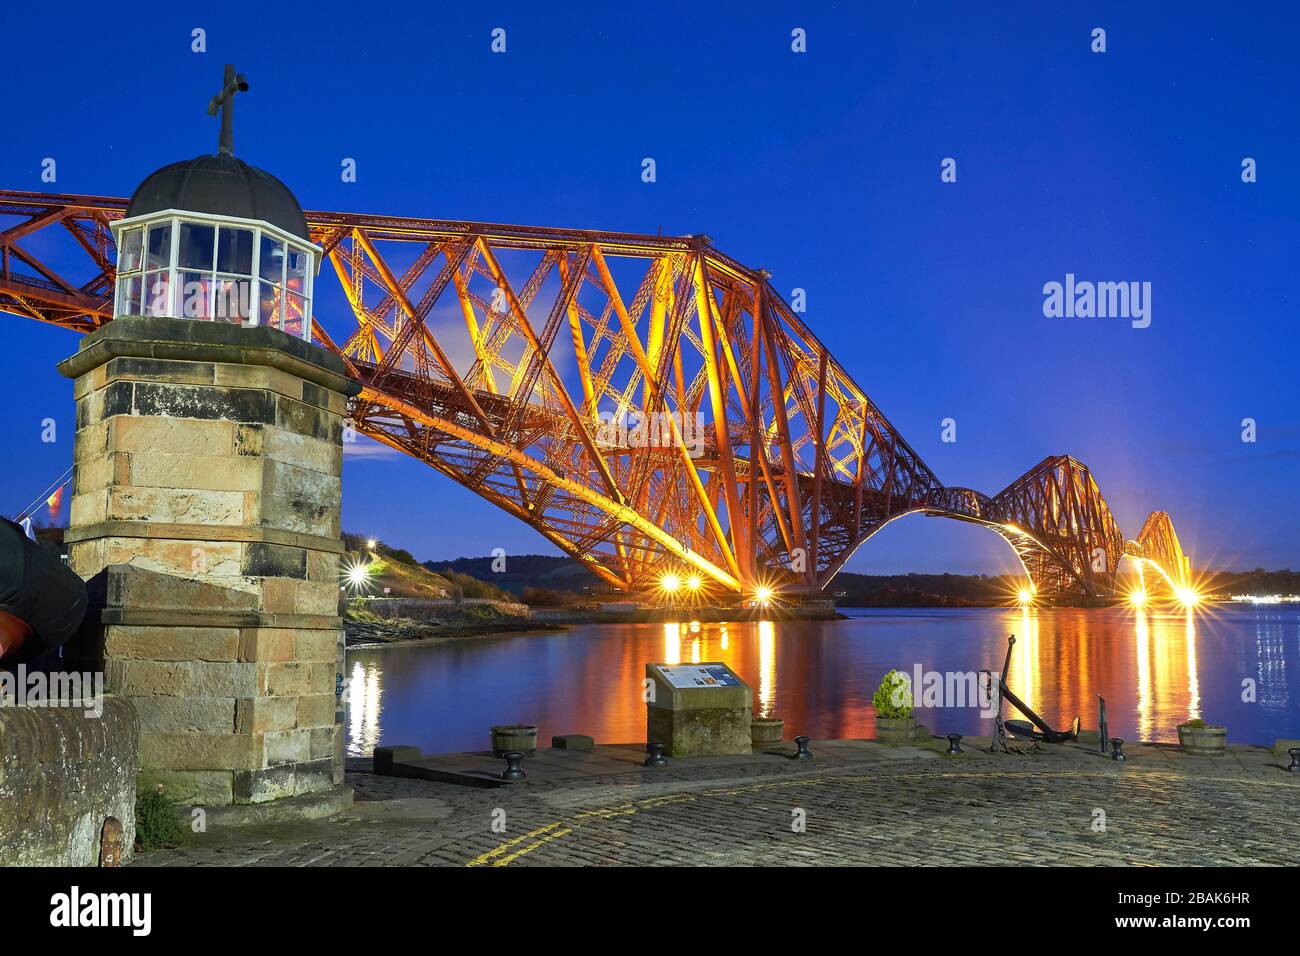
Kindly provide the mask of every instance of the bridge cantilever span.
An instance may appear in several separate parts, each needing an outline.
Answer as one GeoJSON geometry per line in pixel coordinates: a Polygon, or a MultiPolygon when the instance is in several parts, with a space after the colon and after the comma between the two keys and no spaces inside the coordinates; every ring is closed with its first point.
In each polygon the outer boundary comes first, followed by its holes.
{"type": "MultiPolygon", "coordinates": [[[[1086,466],[1069,456],[1049,457],[996,495],[944,486],[767,279],[717,250],[705,236],[674,237],[311,211],[307,222],[342,290],[350,326],[313,317],[314,339],[341,356],[363,389],[349,411],[357,430],[418,459],[519,518],[616,588],[651,587],[669,567],[689,567],[725,590],[744,593],[779,582],[818,592],[873,533],[897,517],[919,512],[986,525],[1010,543],[1039,593],[1113,594],[1120,559],[1129,555],[1155,567],[1175,587],[1188,584],[1188,567],[1167,514],[1154,512],[1135,541],[1126,542],[1086,466]]],[[[84,332],[111,321],[116,254],[109,226],[126,208],[125,199],[0,191],[0,310],[84,332]],[[81,263],[81,274],[66,273],[65,261],[81,263]],[[28,250],[39,233],[42,257],[28,250]]]]}
{"type": "Polygon", "coordinates": [[[1183,553],[1167,512],[1152,512],[1136,540],[1125,540],[1088,467],[1069,455],[1048,457],[991,498],[968,489],[947,489],[940,503],[926,512],[979,523],[1002,535],[1017,554],[1038,593],[1078,593],[1096,596],[1116,593],[1120,563],[1127,557],[1137,564],[1140,575],[1142,566],[1154,566],[1160,579],[1176,590],[1191,586],[1189,559],[1183,553]]]}

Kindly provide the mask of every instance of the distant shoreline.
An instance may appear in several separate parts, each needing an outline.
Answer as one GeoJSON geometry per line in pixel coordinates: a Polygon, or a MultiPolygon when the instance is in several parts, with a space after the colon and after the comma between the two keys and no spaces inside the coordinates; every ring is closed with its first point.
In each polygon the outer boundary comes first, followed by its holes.
{"type": "MultiPolygon", "coordinates": [[[[856,604],[852,605],[772,608],[761,612],[756,609],[710,607],[638,609],[622,613],[566,608],[533,608],[528,615],[502,615],[466,620],[456,612],[421,620],[400,617],[386,618],[349,612],[343,621],[348,649],[370,649],[398,645],[429,645],[461,640],[514,636],[546,636],[586,625],[700,623],[752,623],[758,621],[827,621],[852,619],[842,612],[856,609],[889,611],[946,609],[957,610],[975,609],[1016,610],[1015,605],[966,603],[962,604],[856,604]]],[[[1058,608],[1096,609],[1124,606],[1116,603],[1042,605],[1040,609],[1058,608]]],[[[1237,606],[1231,601],[1220,601],[1215,604],[1237,606]]]]}
{"type": "Polygon", "coordinates": [[[346,648],[371,648],[397,645],[434,644],[457,640],[471,640],[485,637],[552,633],[568,630],[568,625],[535,620],[524,617],[507,618],[501,617],[472,622],[439,620],[418,621],[407,618],[382,619],[378,618],[360,620],[350,612],[343,620],[346,648]]]}
{"type": "MultiPolygon", "coordinates": [[[[583,625],[650,623],[657,624],[693,622],[724,623],[758,621],[759,611],[721,608],[640,609],[626,613],[591,611],[566,608],[536,608],[526,616],[479,612],[481,616],[470,619],[459,609],[450,609],[444,614],[432,614],[424,621],[401,617],[386,618],[363,611],[349,610],[344,617],[346,647],[358,649],[401,645],[432,644],[500,636],[543,636],[583,625]]],[[[760,614],[764,620],[836,620],[848,618],[829,607],[773,609],[760,614]]]]}

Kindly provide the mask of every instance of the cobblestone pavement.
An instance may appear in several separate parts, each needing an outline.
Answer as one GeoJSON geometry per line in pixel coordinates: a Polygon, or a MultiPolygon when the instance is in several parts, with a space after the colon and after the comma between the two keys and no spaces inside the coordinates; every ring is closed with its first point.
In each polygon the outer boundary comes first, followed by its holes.
{"type": "Polygon", "coordinates": [[[620,772],[486,789],[371,775],[368,762],[351,761],[348,781],[357,791],[354,808],[329,820],[253,827],[215,827],[184,847],[140,855],[135,865],[470,865],[1029,865],[1297,865],[1300,853],[1300,779],[1279,769],[1267,750],[1238,748],[1222,759],[1188,758],[1167,747],[1132,747],[1129,761],[1122,765],[1072,746],[1045,748],[1043,753],[946,757],[932,749],[843,741],[813,744],[818,758],[801,762],[770,755],[674,762],[664,769],[646,770],[632,764],[620,772]]]}

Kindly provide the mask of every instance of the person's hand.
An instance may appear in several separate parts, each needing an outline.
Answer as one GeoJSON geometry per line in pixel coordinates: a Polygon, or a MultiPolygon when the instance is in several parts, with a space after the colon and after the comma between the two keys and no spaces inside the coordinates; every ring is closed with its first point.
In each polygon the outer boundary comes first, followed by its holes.
{"type": "Polygon", "coordinates": [[[30,632],[30,627],[22,620],[6,612],[0,611],[0,661],[18,650],[22,646],[30,632]]]}

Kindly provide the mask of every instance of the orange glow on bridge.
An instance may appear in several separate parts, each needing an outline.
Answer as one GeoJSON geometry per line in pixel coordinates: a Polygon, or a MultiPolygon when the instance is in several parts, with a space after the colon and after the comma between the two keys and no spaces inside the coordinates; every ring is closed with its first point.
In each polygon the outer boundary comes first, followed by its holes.
{"type": "MultiPolygon", "coordinates": [[[[979,523],[1005,538],[1025,568],[1031,601],[1062,594],[1116,595],[1119,561],[1130,556],[1156,568],[1180,597],[1194,593],[1188,565],[1167,513],[1153,511],[1135,540],[1125,539],[1087,466],[1068,455],[1049,456],[995,495],[944,485],[769,282],[767,272],[746,267],[715,248],[706,236],[660,236],[332,212],[307,212],[310,233],[340,285],[352,321],[346,335],[332,336],[313,315],[312,339],[337,354],[364,388],[348,409],[356,430],[422,461],[523,521],[618,590],[698,593],[707,586],[767,605],[780,594],[819,593],[872,534],[894,519],[916,513],[979,523]]],[[[111,320],[117,256],[109,226],[126,209],[124,199],[0,191],[0,242],[0,310],[87,333],[111,320]],[[59,243],[85,260],[93,278],[73,283],[23,246],[39,233],[42,250],[59,243]]]]}

